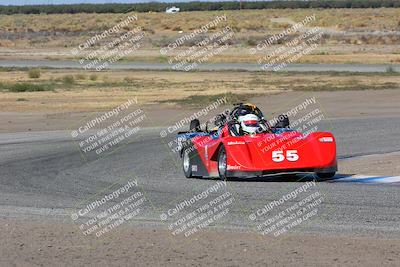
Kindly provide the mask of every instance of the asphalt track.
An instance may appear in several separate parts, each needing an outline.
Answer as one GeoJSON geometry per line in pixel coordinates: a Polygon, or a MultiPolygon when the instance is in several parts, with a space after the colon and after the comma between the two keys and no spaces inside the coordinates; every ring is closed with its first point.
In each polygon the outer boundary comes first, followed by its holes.
{"type": "MultiPolygon", "coordinates": [[[[319,71],[326,72],[330,71],[343,72],[386,72],[388,65],[382,64],[290,64],[284,68],[283,71],[293,71],[300,72],[319,71]]],[[[60,68],[64,69],[69,68],[83,68],[78,61],[66,60],[53,61],[49,60],[0,60],[0,67],[35,67],[60,68]]],[[[261,71],[261,65],[253,63],[209,63],[205,64],[201,64],[193,68],[193,70],[216,71],[238,70],[253,71],[261,71]]],[[[109,66],[109,69],[118,70],[171,70],[172,66],[167,63],[143,62],[118,62],[120,63],[115,63],[109,66]]],[[[400,71],[400,64],[391,64],[393,70],[400,71]]]]}
{"type": "MultiPolygon", "coordinates": [[[[0,216],[8,218],[43,218],[67,221],[71,221],[70,214],[76,210],[80,202],[92,197],[105,188],[115,183],[124,184],[126,180],[135,179],[145,193],[150,205],[130,223],[168,227],[160,221],[160,215],[183,198],[189,197],[214,185],[217,181],[206,179],[186,179],[182,174],[179,157],[170,151],[165,144],[168,139],[162,140],[159,132],[164,128],[144,128],[129,140],[128,144],[122,145],[113,153],[103,155],[100,159],[85,161],[68,131],[34,132],[0,134],[0,216]]],[[[387,236],[400,236],[398,221],[400,197],[398,183],[376,183],[368,184],[345,181],[357,174],[344,174],[339,172],[338,178],[344,178],[343,182],[339,180],[319,183],[311,190],[320,192],[324,199],[318,209],[318,214],[306,222],[292,230],[298,232],[356,234],[387,236]]],[[[323,122],[322,128],[331,129],[338,139],[338,158],[348,158],[353,156],[400,151],[400,143],[397,136],[400,131],[400,117],[383,118],[337,119],[323,122]]],[[[251,230],[256,226],[248,219],[250,214],[259,208],[303,185],[310,177],[278,177],[246,181],[230,181],[225,188],[236,198],[224,220],[218,223],[215,227],[237,228],[251,230]]],[[[297,201],[293,200],[283,204],[289,206],[297,201]]],[[[360,170],[359,174],[367,174],[360,170]]]]}

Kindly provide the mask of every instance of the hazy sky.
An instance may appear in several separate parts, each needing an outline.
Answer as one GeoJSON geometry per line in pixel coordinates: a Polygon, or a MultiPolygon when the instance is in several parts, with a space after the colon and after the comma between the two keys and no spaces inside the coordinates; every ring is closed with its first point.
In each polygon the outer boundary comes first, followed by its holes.
{"type": "MultiPolygon", "coordinates": [[[[129,3],[148,2],[155,1],[153,0],[0,0],[0,5],[24,5],[45,4],[65,4],[86,3],[129,3]]],[[[188,2],[189,0],[158,0],[158,2],[188,2]]],[[[198,0],[190,0],[192,1],[200,1],[198,0]]],[[[206,0],[199,0],[202,1],[208,1],[206,0]]],[[[217,1],[219,0],[215,0],[213,1],[217,1]]]]}

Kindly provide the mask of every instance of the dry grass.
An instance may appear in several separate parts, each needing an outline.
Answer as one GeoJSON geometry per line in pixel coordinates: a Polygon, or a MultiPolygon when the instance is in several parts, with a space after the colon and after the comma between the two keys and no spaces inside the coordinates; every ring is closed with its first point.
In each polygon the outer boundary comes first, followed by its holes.
{"type": "MultiPolygon", "coordinates": [[[[123,30],[127,31],[139,25],[147,32],[149,45],[154,46],[162,45],[167,41],[175,39],[180,36],[179,30],[187,33],[199,28],[211,21],[217,16],[225,14],[228,21],[219,23],[211,31],[217,31],[228,25],[236,32],[238,41],[242,46],[261,39],[266,35],[283,30],[291,23],[301,21],[307,16],[316,15],[316,21],[307,26],[319,26],[331,32],[343,31],[350,32],[358,32],[356,37],[341,37],[340,40],[350,44],[359,42],[377,44],[384,42],[391,43],[398,41],[398,39],[390,40],[389,36],[370,36],[366,39],[359,33],[377,31],[398,31],[400,27],[400,8],[383,8],[379,9],[296,9],[274,10],[211,11],[183,12],[178,14],[152,13],[139,13],[137,22],[132,23],[123,30]]],[[[125,18],[130,14],[90,14],[20,15],[0,15],[0,30],[18,38],[7,40],[0,40],[0,46],[39,47],[70,47],[75,46],[93,35],[110,28],[125,18]]],[[[333,38],[331,42],[339,42],[333,38]]]]}
{"type": "MultiPolygon", "coordinates": [[[[394,33],[400,31],[400,8],[382,8],[378,9],[300,9],[266,10],[216,11],[183,12],[177,14],[153,13],[138,13],[138,21],[122,29],[126,31],[140,25],[146,32],[146,37],[140,50],[128,56],[125,60],[163,62],[167,59],[159,54],[159,48],[172,42],[184,34],[189,33],[213,20],[216,16],[225,14],[228,20],[219,24],[208,33],[216,32],[228,25],[234,30],[235,34],[230,48],[226,51],[211,58],[210,62],[255,62],[258,58],[250,54],[248,49],[263,40],[269,35],[280,32],[292,23],[301,21],[307,16],[316,15],[316,21],[307,26],[321,26],[325,32],[321,46],[310,54],[300,58],[299,63],[364,63],[387,64],[400,62],[399,35],[394,33]]],[[[0,58],[9,59],[50,59],[73,58],[70,51],[96,34],[112,27],[132,14],[67,14],[47,15],[43,14],[33,15],[0,15],[0,30],[4,39],[0,39],[0,58]]],[[[95,44],[99,45],[107,43],[112,39],[95,44]]],[[[190,41],[186,44],[191,45],[194,41],[190,41]]]]}
{"type": "Polygon", "coordinates": [[[53,91],[33,92],[10,92],[6,90],[0,91],[0,111],[89,111],[109,109],[131,98],[137,97],[140,104],[147,105],[160,105],[195,104],[191,100],[193,95],[199,96],[199,99],[207,99],[211,96],[223,94],[229,94],[235,99],[241,99],[256,95],[274,94],[290,90],[309,90],[328,91],[335,90],[400,89],[400,77],[399,73],[373,74],[335,73],[279,73],[247,72],[179,72],[157,71],[111,71],[98,73],[98,80],[91,80],[88,73],[81,76],[82,72],[77,70],[43,70],[40,79],[29,79],[27,71],[18,71],[0,72],[0,83],[21,83],[44,84],[52,85],[53,91]],[[80,77],[71,84],[67,85],[63,81],[65,76],[80,77]]]}
{"type": "MultiPolygon", "coordinates": [[[[213,11],[182,12],[178,14],[154,13],[139,13],[137,24],[152,32],[158,33],[161,32],[191,31],[204,25],[218,15],[226,14],[228,18],[228,22],[217,25],[215,30],[222,29],[225,25],[229,25],[241,32],[254,31],[281,30],[288,26],[287,20],[300,21],[306,17],[316,13],[316,22],[309,26],[318,26],[347,31],[378,30],[389,30],[394,31],[399,29],[400,13],[400,9],[392,8],[381,8],[379,9],[299,9],[269,10],[213,11]]],[[[41,32],[48,31],[52,32],[59,31],[69,32],[98,31],[104,30],[113,26],[117,23],[125,18],[129,14],[82,14],[26,15],[4,15],[0,16],[0,30],[10,32],[41,32]]]]}
{"type": "MultiPolygon", "coordinates": [[[[400,48],[397,46],[371,46],[357,45],[338,45],[336,46],[320,46],[312,53],[299,58],[295,63],[320,63],[333,64],[337,63],[348,64],[358,63],[363,64],[400,64],[400,48]]],[[[65,48],[63,54],[53,55],[47,50],[20,50],[6,51],[2,52],[0,48],[0,59],[9,60],[60,60],[62,59],[78,61],[80,59],[72,57],[69,50],[65,48]]],[[[212,63],[225,62],[229,63],[236,62],[243,62],[252,63],[256,62],[262,55],[253,55],[249,53],[249,47],[231,47],[221,53],[209,58],[208,62],[212,63]]],[[[160,55],[159,49],[141,49],[139,53],[134,53],[126,57],[123,61],[154,62],[166,62],[168,58],[160,55]]],[[[171,57],[183,50],[178,48],[176,51],[170,53],[171,57]]],[[[278,46],[272,46],[270,50],[274,50],[278,46]]],[[[63,51],[61,48],[59,52],[63,51]]]]}

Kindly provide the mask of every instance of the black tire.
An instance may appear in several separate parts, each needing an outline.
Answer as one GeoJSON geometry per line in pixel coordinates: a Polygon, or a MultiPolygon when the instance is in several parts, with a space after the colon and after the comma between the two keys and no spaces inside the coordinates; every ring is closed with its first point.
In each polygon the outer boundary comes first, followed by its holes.
{"type": "Polygon", "coordinates": [[[336,172],[330,172],[328,173],[316,173],[317,177],[321,179],[328,179],[334,177],[336,172]]]}
{"type": "Polygon", "coordinates": [[[225,146],[221,146],[218,153],[218,162],[217,162],[219,178],[224,181],[227,180],[227,160],[226,151],[224,147],[225,146]]]}
{"type": "Polygon", "coordinates": [[[192,172],[192,165],[190,155],[190,151],[188,148],[184,148],[182,154],[182,167],[186,178],[191,178],[193,177],[192,172]]]}
{"type": "Polygon", "coordinates": [[[193,132],[199,132],[201,131],[200,126],[200,121],[197,119],[195,119],[191,121],[190,124],[190,131],[193,132]]]}

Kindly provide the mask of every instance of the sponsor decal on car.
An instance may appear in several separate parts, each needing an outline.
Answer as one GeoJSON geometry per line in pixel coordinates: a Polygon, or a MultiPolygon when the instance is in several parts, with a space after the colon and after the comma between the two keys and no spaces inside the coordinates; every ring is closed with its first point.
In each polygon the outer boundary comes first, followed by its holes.
{"type": "Polygon", "coordinates": [[[240,168],[240,166],[234,165],[229,165],[228,163],[227,168],[227,170],[239,170],[240,168]]]}
{"type": "Polygon", "coordinates": [[[229,144],[227,145],[243,145],[246,143],[242,141],[232,141],[227,143],[229,144]]]}

